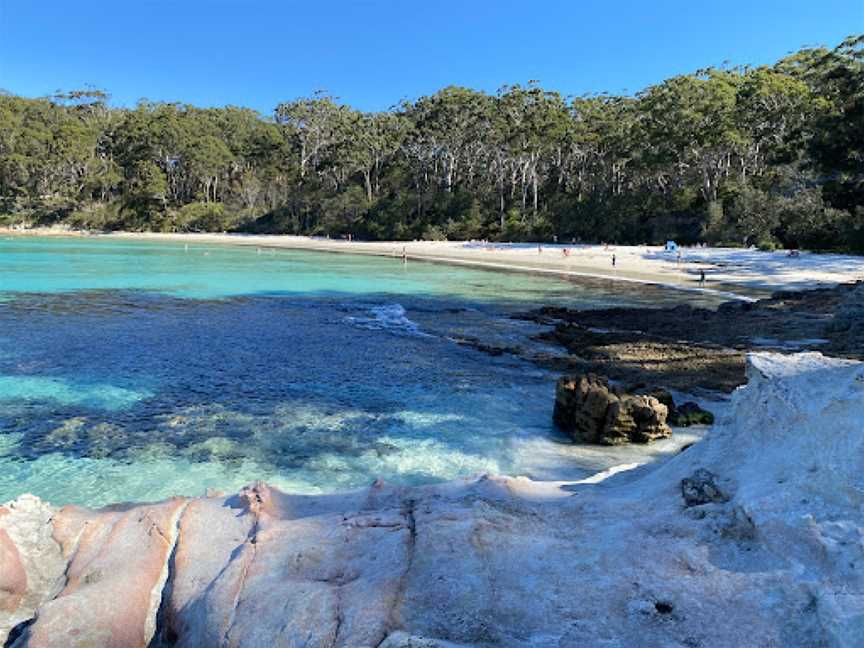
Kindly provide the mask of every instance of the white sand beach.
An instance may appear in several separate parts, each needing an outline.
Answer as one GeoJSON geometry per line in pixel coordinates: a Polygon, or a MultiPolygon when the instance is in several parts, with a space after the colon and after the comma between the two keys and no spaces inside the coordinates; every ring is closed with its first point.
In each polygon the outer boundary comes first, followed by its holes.
{"type": "Polygon", "coordinates": [[[77,235],[200,244],[224,244],[391,256],[401,260],[403,252],[407,259],[449,263],[504,270],[602,278],[626,281],[662,284],[685,289],[727,292],[732,296],[761,296],[771,291],[785,289],[798,290],[864,279],[864,256],[813,253],[802,250],[796,257],[787,251],[766,252],[754,249],[702,247],[682,247],[680,258],[677,252],[668,252],[659,246],[581,245],[522,243],[498,243],[445,241],[373,242],[284,235],[259,235],[216,233],[158,233],[142,232],[91,233],[47,228],[20,230],[0,230],[3,235],[77,235]],[[702,269],[705,273],[705,284],[699,283],[702,269]]]}

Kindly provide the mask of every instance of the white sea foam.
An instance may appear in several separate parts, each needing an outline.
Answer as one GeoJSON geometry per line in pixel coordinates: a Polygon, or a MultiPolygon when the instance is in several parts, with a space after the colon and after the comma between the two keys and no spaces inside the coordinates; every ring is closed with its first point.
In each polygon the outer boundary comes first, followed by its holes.
{"type": "Polygon", "coordinates": [[[407,317],[405,309],[400,303],[390,303],[370,307],[364,316],[350,316],[345,319],[358,327],[370,330],[381,330],[414,335],[429,336],[420,331],[418,325],[407,317]]]}

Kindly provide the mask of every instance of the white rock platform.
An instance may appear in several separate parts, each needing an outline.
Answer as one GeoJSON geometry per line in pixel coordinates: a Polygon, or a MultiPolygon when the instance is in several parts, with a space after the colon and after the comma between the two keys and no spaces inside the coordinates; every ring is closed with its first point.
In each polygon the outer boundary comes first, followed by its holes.
{"type": "Polygon", "coordinates": [[[475,647],[851,647],[864,646],[864,365],[811,353],[788,356],[758,353],[750,358],[748,384],[735,393],[729,412],[702,441],[651,471],[644,468],[572,484],[533,482],[525,478],[485,477],[427,487],[398,487],[377,483],[364,491],[325,496],[296,496],[257,483],[236,495],[110,506],[104,509],[56,508],[28,495],[0,507],[0,643],[17,648],[250,647],[442,648],[475,647]],[[690,504],[682,496],[682,480],[697,476],[689,485],[690,504]]]}

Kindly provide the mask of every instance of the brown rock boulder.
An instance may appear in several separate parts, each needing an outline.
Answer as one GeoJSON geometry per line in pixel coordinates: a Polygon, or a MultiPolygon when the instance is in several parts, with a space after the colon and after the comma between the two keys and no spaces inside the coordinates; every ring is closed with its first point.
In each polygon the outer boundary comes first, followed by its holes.
{"type": "Polygon", "coordinates": [[[671,430],[667,424],[668,408],[655,397],[644,395],[632,395],[615,386],[611,386],[606,378],[592,374],[577,377],[561,377],[557,384],[553,419],[556,425],[576,440],[585,442],[612,445],[622,444],[630,442],[644,443],[671,435],[671,430]]]}

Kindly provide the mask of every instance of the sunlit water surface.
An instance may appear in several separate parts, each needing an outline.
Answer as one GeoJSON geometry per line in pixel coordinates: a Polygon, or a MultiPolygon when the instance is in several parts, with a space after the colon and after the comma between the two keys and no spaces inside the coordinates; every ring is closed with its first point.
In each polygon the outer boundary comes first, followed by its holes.
{"type": "Polygon", "coordinates": [[[530,336],[541,328],[509,316],[546,303],[586,307],[630,304],[657,305],[695,300],[693,294],[651,287],[487,271],[374,257],[217,246],[16,237],[0,241],[0,503],[28,491],[56,503],[96,505],[128,500],[154,500],[177,494],[200,495],[208,488],[230,491],[258,478],[298,492],[322,492],[365,486],[378,477],[401,483],[426,483],[486,472],[528,475],[540,479],[572,479],[632,459],[633,450],[591,448],[570,443],[550,425],[555,375],[510,355],[493,357],[454,341],[471,336],[499,345],[531,345],[530,336]]]}

